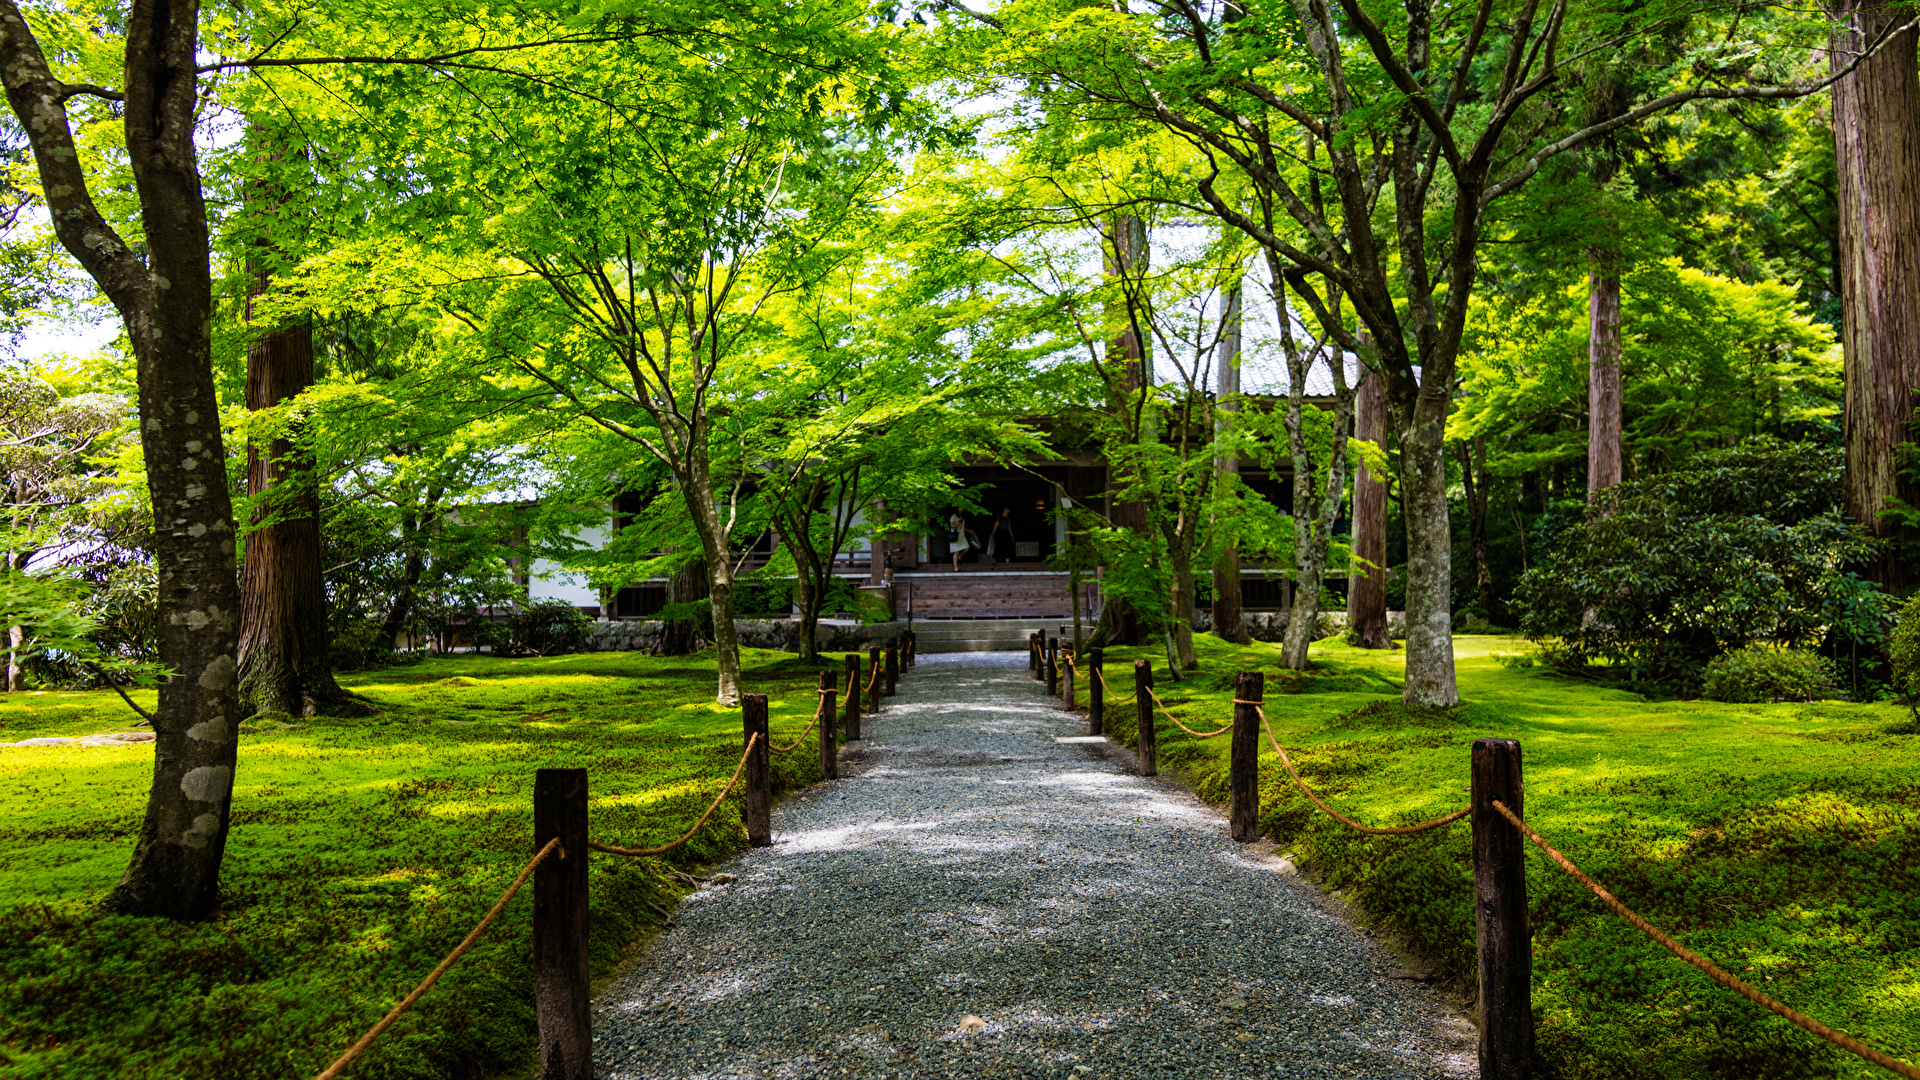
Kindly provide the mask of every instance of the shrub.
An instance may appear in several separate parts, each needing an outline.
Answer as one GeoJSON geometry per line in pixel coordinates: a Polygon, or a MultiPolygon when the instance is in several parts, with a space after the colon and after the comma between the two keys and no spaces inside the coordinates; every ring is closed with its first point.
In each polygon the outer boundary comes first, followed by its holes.
{"type": "Polygon", "coordinates": [[[1867,559],[1875,543],[1840,513],[1841,452],[1835,449],[1763,439],[1702,455],[1686,470],[1623,484],[1609,493],[1595,515],[1563,532],[1543,561],[1520,579],[1513,602],[1523,631],[1533,640],[1559,639],[1551,660],[1568,665],[1609,662],[1634,682],[1691,684],[1709,659],[1756,641],[1810,642],[1842,626],[1857,634],[1885,617],[1886,596],[1838,569],[1867,559]]]}
{"type": "Polygon", "coordinates": [[[1808,650],[1779,648],[1755,644],[1722,654],[1706,665],[1703,696],[1713,700],[1735,703],[1766,703],[1782,701],[1807,701],[1841,695],[1837,666],[1828,659],[1808,650]]]}
{"type": "Polygon", "coordinates": [[[345,626],[336,632],[329,643],[330,658],[332,669],[337,672],[351,672],[380,667],[392,662],[394,652],[392,639],[384,633],[382,623],[372,619],[356,618],[348,621],[345,626]]]}
{"type": "Polygon", "coordinates": [[[1920,592],[1915,592],[1900,610],[1890,643],[1891,671],[1895,688],[1901,692],[1910,708],[1914,711],[1916,720],[1920,720],[1920,592]]]}
{"type": "Polygon", "coordinates": [[[592,621],[573,605],[557,602],[540,602],[516,609],[505,621],[505,634],[498,651],[506,655],[525,655],[548,656],[581,651],[592,635],[592,621]]]}

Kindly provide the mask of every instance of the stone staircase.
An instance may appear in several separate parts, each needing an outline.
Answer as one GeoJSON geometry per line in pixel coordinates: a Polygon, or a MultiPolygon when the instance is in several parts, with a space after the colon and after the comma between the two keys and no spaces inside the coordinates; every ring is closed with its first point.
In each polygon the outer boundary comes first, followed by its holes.
{"type": "Polygon", "coordinates": [[[894,587],[894,610],[897,617],[904,617],[907,588],[912,589],[912,609],[915,619],[1070,619],[1072,611],[1070,580],[1067,574],[1024,572],[966,571],[959,573],[918,573],[898,575],[894,587]]]}
{"type": "Polygon", "coordinates": [[[999,651],[1024,652],[1027,648],[1028,635],[1037,630],[1045,630],[1050,637],[1058,634],[1061,623],[1058,619],[1031,618],[1021,619],[983,619],[923,620],[916,617],[913,626],[918,651],[925,654],[942,653],[999,651]]]}

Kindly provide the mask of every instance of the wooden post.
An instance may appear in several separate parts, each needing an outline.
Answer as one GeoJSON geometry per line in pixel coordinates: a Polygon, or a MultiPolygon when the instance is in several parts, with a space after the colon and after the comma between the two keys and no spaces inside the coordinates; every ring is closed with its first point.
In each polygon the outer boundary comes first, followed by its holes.
{"type": "Polygon", "coordinates": [[[1103,660],[1103,648],[1096,647],[1089,650],[1088,658],[1089,668],[1088,688],[1089,704],[1089,735],[1103,735],[1104,711],[1104,688],[1101,678],[1101,668],[1103,660]]]}
{"type": "Polygon", "coordinates": [[[770,737],[767,694],[743,694],[743,742],[758,733],[760,740],[748,758],[743,778],[744,786],[742,815],[751,847],[771,846],[770,815],[771,800],[770,781],[770,737]]]}
{"type": "Polygon", "coordinates": [[[897,646],[888,646],[885,652],[885,666],[883,678],[883,691],[885,696],[889,697],[896,696],[899,670],[899,650],[897,646]]]}
{"type": "Polygon", "coordinates": [[[1043,675],[1047,693],[1051,696],[1057,695],[1058,691],[1057,650],[1058,643],[1057,639],[1046,640],[1043,649],[1043,675]]]}
{"type": "Polygon", "coordinates": [[[819,739],[820,768],[823,779],[837,778],[837,740],[835,731],[836,703],[836,686],[834,673],[828,670],[820,672],[819,685],[823,715],[818,729],[819,739]]]}
{"type": "Polygon", "coordinates": [[[588,926],[587,769],[537,769],[534,790],[535,852],[556,837],[562,847],[538,866],[534,876],[533,958],[542,1080],[594,1080],[588,968],[588,926]]]}
{"type": "MultiPolygon", "coordinates": [[[[873,679],[872,688],[868,693],[867,698],[866,713],[873,714],[879,712],[881,691],[878,679],[873,679]]],[[[882,651],[880,647],[874,646],[869,648],[869,676],[882,669],[882,651]]]]}
{"type": "Polygon", "coordinates": [[[1241,704],[1263,702],[1264,676],[1261,672],[1241,672],[1238,678],[1231,736],[1229,775],[1230,803],[1229,812],[1230,834],[1238,842],[1252,842],[1259,838],[1258,754],[1259,750],[1260,720],[1257,704],[1241,704]]]}
{"type": "Polygon", "coordinates": [[[917,638],[914,632],[910,630],[904,636],[905,649],[904,656],[904,666],[912,667],[917,665],[917,638]]]}
{"type": "Polygon", "coordinates": [[[1030,672],[1037,680],[1042,677],[1041,670],[1040,647],[1039,643],[1040,635],[1032,632],[1029,636],[1029,648],[1030,672]]]}
{"type": "Polygon", "coordinates": [[[1524,819],[1521,746],[1515,739],[1480,738],[1473,743],[1471,773],[1476,930],[1478,942],[1481,1016],[1479,1049],[1480,1075],[1485,1080],[1528,1080],[1535,1037],[1531,1008],[1531,948],[1524,868],[1525,839],[1520,831],[1490,805],[1497,800],[1524,819]]]}
{"type": "Polygon", "coordinates": [[[1139,761],[1139,775],[1147,777],[1157,776],[1157,738],[1154,720],[1154,704],[1149,690],[1154,683],[1150,663],[1145,660],[1136,660],[1134,671],[1138,725],[1137,753],[1139,761]]]}
{"type": "Polygon", "coordinates": [[[844,715],[844,728],[847,741],[858,741],[861,737],[860,686],[860,659],[858,654],[846,654],[844,658],[847,687],[844,715]]]}
{"type": "Polygon", "coordinates": [[[1062,679],[1062,690],[1063,708],[1067,711],[1071,712],[1075,710],[1075,679],[1076,665],[1072,662],[1075,658],[1071,650],[1062,650],[1067,662],[1063,664],[1062,679]]]}

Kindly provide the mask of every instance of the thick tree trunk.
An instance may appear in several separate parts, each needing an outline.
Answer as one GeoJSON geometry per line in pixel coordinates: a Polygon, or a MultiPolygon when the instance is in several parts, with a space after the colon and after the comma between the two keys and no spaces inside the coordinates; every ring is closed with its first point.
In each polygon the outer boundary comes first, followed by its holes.
{"type": "Polygon", "coordinates": [[[712,615],[717,668],[716,703],[731,707],[740,704],[740,664],[737,633],[734,621],[734,583],[733,564],[729,548],[730,528],[721,521],[705,450],[706,432],[702,424],[687,432],[687,439],[693,448],[690,465],[679,484],[702,544],[707,574],[708,599],[712,615]]]}
{"type": "MultiPolygon", "coordinates": [[[[1240,644],[1250,643],[1250,637],[1244,627],[1241,571],[1238,543],[1231,541],[1224,544],[1212,571],[1212,632],[1222,640],[1240,644]]],[[[1242,289],[1236,286],[1228,294],[1217,382],[1218,408],[1221,414],[1219,428],[1224,431],[1232,413],[1238,412],[1240,388],[1239,370],[1242,335],[1242,289]]],[[[1220,455],[1218,466],[1220,489],[1224,492],[1239,473],[1239,458],[1236,452],[1220,455]]],[[[1214,526],[1226,532],[1233,531],[1217,521],[1214,526]]]]}
{"type": "Polygon", "coordinates": [[[783,536],[783,540],[792,552],[796,568],[795,585],[795,603],[798,609],[799,631],[798,641],[800,658],[807,663],[818,662],[819,654],[816,639],[816,632],[824,598],[824,591],[820,588],[818,570],[819,560],[804,542],[796,545],[790,536],[783,536]]]}
{"type": "Polygon", "coordinates": [[[1448,513],[1445,445],[1446,395],[1419,393],[1408,420],[1400,429],[1402,507],[1406,524],[1408,567],[1406,610],[1407,653],[1404,701],[1413,705],[1450,707],[1459,703],[1451,639],[1451,531],[1448,513]]]}
{"type": "MultiPolygon", "coordinates": [[[[1920,485],[1900,475],[1898,447],[1910,437],[1915,407],[1920,404],[1920,74],[1914,33],[1893,41],[1832,88],[1839,212],[1845,382],[1844,433],[1846,450],[1845,510],[1877,537],[1895,537],[1897,529],[1882,513],[1893,499],[1920,507],[1920,485]]],[[[1833,37],[1830,60],[1836,69],[1850,62],[1877,34],[1911,16],[1886,0],[1840,0],[1832,13],[1849,27],[1833,37]]],[[[1903,590],[1918,577],[1911,560],[1889,550],[1866,574],[1894,590],[1903,590]]]]}
{"type": "MultiPolygon", "coordinates": [[[[241,699],[261,713],[314,714],[346,701],[332,674],[327,636],[318,489],[312,454],[290,438],[248,447],[248,493],[262,497],[253,514],[254,529],[247,537],[242,578],[238,660],[241,699]]],[[[269,409],[302,394],[313,384],[314,366],[310,324],[304,322],[265,333],[249,350],[245,403],[251,412],[269,409]]],[[[261,274],[255,286],[263,291],[266,278],[261,274]]]]}
{"type": "Polygon", "coordinates": [[[1499,622],[1501,617],[1495,612],[1492,591],[1492,575],[1487,542],[1487,513],[1489,492],[1488,477],[1485,465],[1484,436],[1475,436],[1472,440],[1455,443],[1462,469],[1462,481],[1469,519],[1469,534],[1476,575],[1476,591],[1483,615],[1488,621],[1499,622]]]}
{"type": "MultiPolygon", "coordinates": [[[[703,640],[700,621],[693,618],[663,621],[661,633],[653,650],[653,655],[670,656],[689,655],[698,651],[703,640]]],[[[667,584],[667,600],[669,604],[682,604],[708,598],[707,586],[709,578],[703,561],[696,559],[688,562],[669,576],[667,584]]]]}
{"type": "Polygon", "coordinates": [[[1588,257],[1595,267],[1589,278],[1590,341],[1589,346],[1589,440],[1588,491],[1590,503],[1600,491],[1619,485],[1622,479],[1622,312],[1619,276],[1610,267],[1611,253],[1593,250],[1588,257]]]}
{"type": "Polygon", "coordinates": [[[1307,551],[1297,561],[1297,582],[1282,646],[1282,665],[1290,669],[1305,670],[1309,663],[1309,649],[1317,635],[1320,598],[1325,576],[1324,552],[1307,551]]]}
{"type": "Polygon", "coordinates": [[[144,261],[130,249],[94,206],[65,112],[65,89],[52,75],[14,0],[0,0],[0,80],[31,144],[56,235],[111,299],[125,322],[138,367],[140,432],[155,520],[154,547],[160,602],[160,661],[178,674],[161,684],[155,723],[154,775],[142,828],[128,872],[103,902],[107,908],[131,914],[203,918],[217,907],[237,748],[238,699],[234,653],[238,595],[233,567],[234,530],[210,346],[212,298],[207,220],[194,147],[198,5],[192,0],[134,0],[127,17],[124,116],[127,155],[140,205],[146,251],[144,261]]]}
{"type": "MultiPolygon", "coordinates": [[[[1355,467],[1351,536],[1353,559],[1349,569],[1348,606],[1349,625],[1359,646],[1374,649],[1391,648],[1391,638],[1387,622],[1386,577],[1387,484],[1362,462],[1355,467]]],[[[1355,439],[1385,449],[1386,431],[1385,379],[1368,371],[1357,391],[1355,439]]]]}

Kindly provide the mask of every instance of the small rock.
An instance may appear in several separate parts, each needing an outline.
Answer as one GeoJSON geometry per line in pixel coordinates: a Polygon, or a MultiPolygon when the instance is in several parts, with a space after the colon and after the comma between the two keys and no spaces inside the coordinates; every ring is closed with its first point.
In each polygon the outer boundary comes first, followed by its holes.
{"type": "Polygon", "coordinates": [[[6,745],[21,746],[61,746],[75,744],[79,740],[68,737],[38,737],[19,741],[6,745]]]}
{"type": "Polygon", "coordinates": [[[724,885],[733,883],[738,880],[735,875],[728,873],[719,873],[714,875],[709,879],[709,883],[713,885],[724,885]]]}
{"type": "Polygon", "coordinates": [[[1248,1002],[1245,998],[1235,996],[1222,999],[1219,1003],[1220,1008],[1231,1010],[1243,1010],[1248,1006],[1248,1002]]]}
{"type": "Polygon", "coordinates": [[[981,1018],[971,1014],[962,1017],[958,1025],[959,1032],[963,1034],[971,1034],[979,1032],[987,1026],[985,1021],[981,1018]]]}

